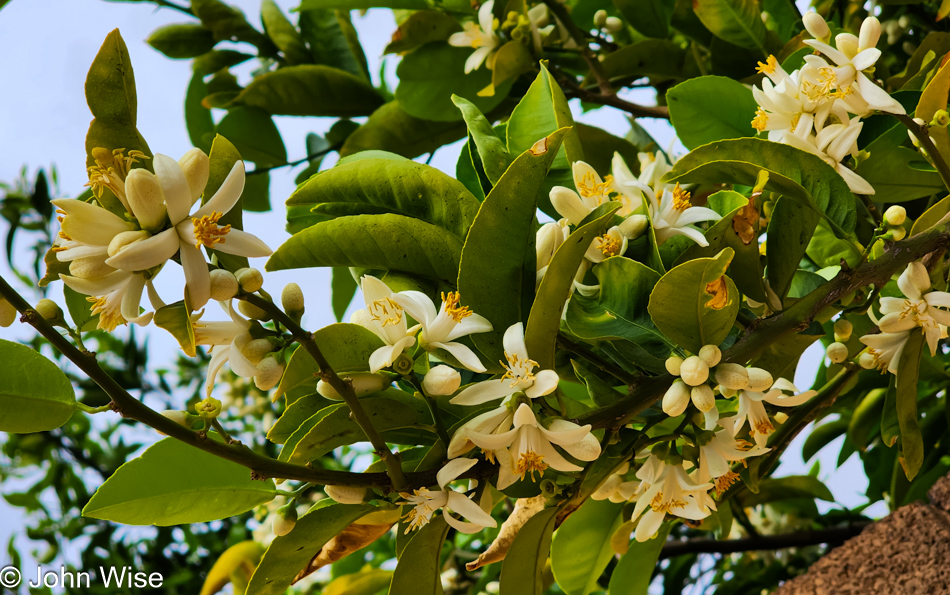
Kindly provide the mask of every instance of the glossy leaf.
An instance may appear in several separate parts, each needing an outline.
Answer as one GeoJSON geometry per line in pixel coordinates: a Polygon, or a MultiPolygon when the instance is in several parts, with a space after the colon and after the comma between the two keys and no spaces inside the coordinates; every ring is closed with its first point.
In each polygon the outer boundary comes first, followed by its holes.
{"type": "Polygon", "coordinates": [[[667,37],[672,8],[672,3],[665,0],[614,0],[613,4],[633,27],[644,36],[663,39],[667,37]]]}
{"type": "Polygon", "coordinates": [[[148,525],[169,526],[188,523],[208,522],[240,514],[275,498],[275,488],[273,480],[253,480],[250,470],[243,466],[216,456],[172,438],[167,438],[150,447],[140,456],[122,465],[106,482],[101,485],[83,510],[83,516],[132,525],[148,525]]]}
{"type": "Polygon", "coordinates": [[[270,115],[263,110],[253,107],[239,107],[230,110],[218,124],[217,129],[218,134],[227,138],[240,153],[243,158],[262,166],[284,165],[287,160],[287,153],[281,136],[270,115]]]}
{"type": "Polygon", "coordinates": [[[223,41],[239,40],[248,42],[261,47],[267,47],[267,41],[266,37],[250,25],[241,11],[220,0],[191,0],[191,10],[201,21],[203,25],[212,31],[216,40],[223,41]]]}
{"type": "Polygon", "coordinates": [[[788,295],[792,282],[820,219],[820,214],[787,197],[780,197],[773,208],[768,226],[766,257],[769,283],[774,292],[782,299],[788,295]]]}
{"type": "Polygon", "coordinates": [[[769,53],[766,47],[766,28],[761,16],[761,12],[757,0],[693,0],[693,6],[696,14],[705,27],[718,37],[737,46],[751,50],[758,50],[764,59],[769,53]]]}
{"type": "Polygon", "coordinates": [[[438,515],[413,535],[399,558],[388,593],[392,595],[439,595],[443,594],[440,569],[440,558],[442,546],[450,528],[442,516],[438,515]]]}
{"type": "Polygon", "coordinates": [[[500,595],[541,595],[544,586],[542,572],[549,556],[553,532],[558,510],[556,507],[542,510],[529,519],[517,534],[502,565],[500,580],[500,595]]]}
{"type": "Polygon", "coordinates": [[[284,68],[256,77],[230,104],[256,107],[274,115],[327,116],[350,117],[368,115],[382,105],[383,101],[374,88],[362,79],[348,72],[325,65],[298,65],[284,68]]]}
{"type": "Polygon", "coordinates": [[[566,130],[559,130],[518,156],[482,203],[465,241],[458,273],[458,287],[463,303],[493,323],[493,331],[473,335],[473,341],[491,363],[504,358],[502,338],[508,327],[527,318],[535,283],[535,227],[536,197],[565,135],[566,130]]]}
{"type": "Polygon", "coordinates": [[[247,572],[246,580],[250,580],[250,574],[259,562],[265,550],[264,546],[252,539],[235,544],[223,552],[208,572],[199,595],[214,595],[223,589],[231,580],[232,575],[236,573],[243,574],[247,572]]]}
{"type": "Polygon", "coordinates": [[[176,59],[184,59],[196,57],[205,54],[213,48],[216,43],[212,32],[199,24],[191,23],[179,23],[164,26],[154,31],[145,42],[169,58],[176,59]]]}
{"type": "Polygon", "coordinates": [[[94,331],[98,326],[99,318],[99,314],[92,314],[92,303],[86,298],[90,297],[79,293],[64,284],[63,288],[64,298],[71,319],[75,328],[82,332],[94,331]]]}
{"type": "Polygon", "coordinates": [[[894,147],[889,150],[874,150],[873,143],[868,148],[871,156],[859,165],[856,172],[873,186],[878,196],[890,203],[904,202],[941,193],[946,190],[939,174],[919,152],[905,147],[894,147]]]}
{"type": "Polygon", "coordinates": [[[731,248],[724,248],[715,258],[700,258],[686,262],[672,269],[658,281],[651,294],[648,310],[653,321],[664,334],[678,344],[696,354],[705,345],[719,345],[731,330],[740,306],[740,296],[732,280],[725,276],[726,270],[735,255],[731,248]]]}
{"type": "Polygon", "coordinates": [[[780,478],[768,478],[759,480],[757,492],[748,491],[738,494],[739,501],[743,507],[750,507],[760,504],[798,498],[815,498],[834,503],[834,497],[828,488],[817,478],[810,476],[789,476],[780,478]]]}
{"type": "Polygon", "coordinates": [[[328,8],[350,10],[363,10],[371,8],[386,8],[416,10],[421,10],[429,8],[428,3],[424,0],[302,0],[298,10],[303,11],[315,9],[326,9],[328,8]]]}
{"type": "Polygon", "coordinates": [[[4,372],[0,377],[0,431],[15,433],[29,433],[53,430],[65,424],[76,410],[76,399],[72,385],[60,367],[27,346],[0,339],[0,358],[4,363],[4,372]]]}
{"type": "Polygon", "coordinates": [[[645,39],[625,46],[605,56],[602,64],[605,75],[610,79],[622,79],[632,77],[650,77],[657,80],[680,79],[684,74],[683,70],[687,55],[685,50],[679,45],[666,39],[645,39]]]}
{"type": "Polygon", "coordinates": [[[211,150],[211,144],[215,134],[215,126],[210,110],[204,107],[200,101],[208,94],[207,87],[200,72],[196,70],[193,75],[186,91],[184,111],[185,120],[190,142],[196,147],[207,153],[211,150]]]}
{"type": "Polygon", "coordinates": [[[409,158],[413,158],[432,151],[465,136],[465,127],[463,122],[434,122],[413,117],[402,110],[398,102],[391,101],[378,108],[361,127],[348,137],[340,152],[341,158],[366,150],[384,150],[409,158]]]}
{"type": "Polygon", "coordinates": [[[911,236],[924,232],[933,227],[950,212],[950,195],[942,199],[925,211],[914,223],[909,234],[911,236]]]}
{"type": "MultiPolygon", "coordinates": [[[[553,79],[546,67],[542,64],[541,71],[512,113],[507,126],[507,146],[510,154],[518,155],[528,150],[539,140],[562,128],[574,126],[574,121],[563,92],[553,79]]],[[[551,167],[557,169],[567,169],[570,163],[583,159],[583,152],[576,134],[571,130],[564,139],[564,154],[559,154],[551,167]]]]}
{"type": "Polygon", "coordinates": [[[918,421],[918,381],[920,373],[920,362],[925,342],[923,333],[912,332],[900,355],[896,380],[896,410],[900,436],[900,456],[898,460],[908,480],[913,480],[921,468],[924,457],[924,447],[922,434],[918,421]]]}
{"type": "Polygon", "coordinates": [[[704,76],[687,80],[670,89],[666,95],[671,121],[679,138],[689,150],[714,141],[754,136],[756,132],[751,123],[758,107],[750,89],[744,85],[730,78],[717,76],[704,76]]]}
{"type": "Polygon", "coordinates": [[[622,505],[605,500],[589,499],[563,522],[554,535],[551,548],[551,566],[558,586],[568,595],[586,595],[599,589],[597,582],[607,565],[614,555],[610,541],[611,537],[622,521],[621,513],[622,505]]]}
{"type": "Polygon", "coordinates": [[[349,29],[351,25],[348,13],[330,9],[321,9],[317,10],[307,10],[299,12],[299,27],[301,35],[309,46],[313,62],[333,67],[367,80],[363,65],[351,46],[344,28],[349,29]]]}
{"type": "Polygon", "coordinates": [[[326,408],[337,404],[316,393],[312,393],[300,397],[288,404],[284,411],[267,433],[267,439],[276,444],[283,444],[296,431],[316,413],[326,408]]]}
{"type": "MultiPolygon", "coordinates": [[[[628,550],[620,559],[612,574],[608,588],[608,595],[647,595],[649,585],[652,580],[654,569],[671,528],[671,523],[664,523],[654,538],[644,542],[633,541],[630,545],[628,550]]],[[[728,507],[728,503],[723,506],[728,507]]]]}
{"type": "Polygon", "coordinates": [[[274,44],[284,55],[290,64],[304,64],[311,61],[311,56],[306,44],[298,31],[284,14],[274,0],[263,0],[261,4],[261,17],[266,33],[274,44]]]}
{"type": "Polygon", "coordinates": [[[460,31],[461,27],[455,18],[439,10],[420,10],[410,14],[407,18],[400,23],[390,43],[385,47],[384,54],[407,52],[433,41],[445,41],[453,33],[460,31]]]}
{"type": "Polygon", "coordinates": [[[357,288],[357,284],[347,267],[336,267],[332,269],[331,288],[331,304],[336,322],[342,322],[345,313],[356,293],[357,288]]]}
{"type": "Polygon", "coordinates": [[[496,183],[511,163],[512,159],[503,140],[497,136],[491,124],[475,104],[462,97],[452,95],[452,100],[460,111],[465,121],[472,139],[478,152],[479,159],[489,180],[492,184],[496,183]]]}
{"type": "Polygon", "coordinates": [[[185,355],[195,358],[196,352],[195,330],[190,315],[191,311],[185,301],[182,300],[159,308],[155,313],[153,319],[155,325],[167,331],[175,338],[185,355]]]}

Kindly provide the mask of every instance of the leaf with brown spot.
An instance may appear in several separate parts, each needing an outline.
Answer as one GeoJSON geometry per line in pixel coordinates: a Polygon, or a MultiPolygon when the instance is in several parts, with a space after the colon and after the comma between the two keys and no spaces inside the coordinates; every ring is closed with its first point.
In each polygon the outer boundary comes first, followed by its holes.
{"type": "Polygon", "coordinates": [[[496,538],[484,552],[475,560],[466,564],[467,570],[472,571],[486,565],[504,560],[517,534],[528,520],[543,509],[545,504],[545,498],[542,494],[531,498],[523,498],[516,500],[512,513],[502,525],[496,538]]]}
{"type": "Polygon", "coordinates": [[[339,560],[354,552],[359,550],[374,542],[390,530],[395,523],[390,523],[378,525],[372,525],[353,523],[327,542],[310,562],[294,579],[294,584],[321,568],[339,560]]]}
{"type": "Polygon", "coordinates": [[[713,297],[705,306],[715,310],[720,310],[728,304],[729,293],[727,284],[723,275],[720,278],[706,285],[705,291],[713,297]]]}
{"type": "Polygon", "coordinates": [[[735,231],[745,245],[748,245],[757,238],[757,227],[759,219],[759,213],[751,201],[747,205],[738,210],[733,217],[732,226],[735,231]]]}

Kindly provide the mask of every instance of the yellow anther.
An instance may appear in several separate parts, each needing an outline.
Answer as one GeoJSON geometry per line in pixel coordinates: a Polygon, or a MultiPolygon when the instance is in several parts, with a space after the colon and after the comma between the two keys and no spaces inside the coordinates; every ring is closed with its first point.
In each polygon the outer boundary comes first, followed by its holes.
{"type": "Polygon", "coordinates": [[[662,492],[658,492],[650,503],[650,506],[654,512],[670,513],[674,508],[683,508],[687,505],[685,502],[677,500],[671,500],[665,503],[664,501],[662,492]]]}
{"type": "Polygon", "coordinates": [[[674,188],[673,193],[673,208],[679,211],[684,211],[692,206],[690,199],[690,193],[682,189],[679,183],[677,183],[674,188]]]}
{"type": "Polygon", "coordinates": [[[774,431],[774,426],[768,419],[756,422],[755,422],[750,430],[750,435],[755,436],[753,435],[760,434],[767,435],[774,431]]]}
{"type": "Polygon", "coordinates": [[[507,363],[499,361],[506,371],[501,380],[509,379],[513,379],[509,386],[513,388],[517,386],[519,382],[524,381],[533,383],[535,379],[533,372],[534,368],[539,366],[538,362],[527,358],[522,359],[519,354],[512,354],[505,352],[507,363]]]}
{"type": "Polygon", "coordinates": [[[728,488],[738,480],[739,476],[738,474],[730,471],[715,480],[715,490],[717,498],[721,496],[728,488]]]}
{"type": "Polygon", "coordinates": [[[759,61],[756,70],[757,72],[765,74],[772,74],[776,69],[778,65],[777,60],[774,55],[769,55],[765,63],[759,61]]]}
{"type": "Polygon", "coordinates": [[[231,225],[219,226],[217,223],[224,213],[213,211],[210,215],[206,215],[199,218],[192,218],[192,222],[194,227],[194,235],[196,240],[195,247],[199,249],[201,245],[212,247],[216,244],[225,243],[226,235],[231,231],[231,225]]]}
{"type": "Polygon", "coordinates": [[[107,303],[106,297],[90,297],[85,298],[88,302],[92,303],[91,312],[100,316],[98,328],[105,331],[110,332],[120,325],[126,324],[126,320],[121,315],[119,311],[109,309],[107,303]]]}
{"type": "Polygon", "coordinates": [[[609,234],[605,234],[595,239],[598,243],[597,248],[602,252],[605,257],[609,257],[617,255],[620,253],[622,246],[622,240],[614,237],[609,234]]]}
{"type": "Polygon", "coordinates": [[[548,466],[543,460],[544,456],[532,451],[529,451],[522,454],[516,465],[515,471],[519,476],[523,480],[527,474],[532,481],[536,481],[533,474],[536,470],[541,477],[548,466]]]}
{"type": "Polygon", "coordinates": [[[460,323],[463,319],[473,314],[471,310],[468,306],[459,306],[460,296],[458,292],[450,292],[447,294],[443,292],[441,296],[445,307],[445,311],[456,323],[460,323]]]}
{"type": "Polygon", "coordinates": [[[762,107],[759,107],[756,112],[756,117],[752,120],[751,124],[754,128],[760,132],[765,131],[768,121],[768,115],[762,107]]]}
{"type": "Polygon", "coordinates": [[[380,322],[380,325],[384,327],[388,325],[395,325],[402,321],[403,313],[403,308],[390,297],[385,297],[373,301],[368,308],[370,314],[373,320],[380,322]]]}
{"type": "Polygon", "coordinates": [[[592,170],[588,170],[583,176],[577,187],[579,194],[585,198],[591,198],[596,197],[598,205],[608,198],[609,188],[612,184],[612,177],[608,175],[605,181],[598,183],[596,180],[596,175],[592,170]]]}

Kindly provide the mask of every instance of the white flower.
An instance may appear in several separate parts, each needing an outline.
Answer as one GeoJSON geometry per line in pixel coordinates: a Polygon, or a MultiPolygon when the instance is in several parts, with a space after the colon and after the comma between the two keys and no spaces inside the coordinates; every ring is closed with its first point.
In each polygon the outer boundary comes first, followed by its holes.
{"type": "Polygon", "coordinates": [[[351,315],[351,323],[358,324],[376,334],[386,345],[372,352],[369,361],[370,371],[374,372],[390,366],[405,350],[414,345],[416,340],[414,336],[421,326],[417,325],[407,330],[407,321],[403,308],[394,298],[394,294],[385,283],[369,275],[365,275],[360,279],[366,309],[358,310],[351,315]]]}
{"type": "Polygon", "coordinates": [[[534,369],[538,367],[538,363],[530,359],[525,346],[523,323],[519,322],[509,327],[506,331],[503,339],[504,351],[507,360],[506,373],[499,379],[482,381],[467,387],[449,402],[460,405],[477,405],[511,395],[522,390],[528,398],[536,398],[553,392],[558,384],[559,378],[555,370],[541,370],[535,374],[534,369]]]}
{"type": "Polygon", "coordinates": [[[701,520],[711,513],[710,508],[715,508],[715,503],[708,498],[707,491],[714,486],[707,483],[694,483],[681,465],[668,465],[651,454],[636,474],[641,481],[638,491],[638,499],[630,520],[640,519],[635,532],[635,537],[638,542],[644,542],[655,536],[667,513],[691,520],[701,520]]]}
{"type": "Polygon", "coordinates": [[[842,123],[826,126],[817,135],[803,139],[796,135],[792,134],[782,137],[785,143],[818,156],[835,169],[844,179],[852,191],[859,194],[872,195],[876,192],[867,181],[841,162],[847,155],[857,155],[857,139],[863,127],[863,123],[859,118],[845,119],[842,123]]]}
{"type": "Polygon", "coordinates": [[[795,394],[799,390],[789,381],[783,378],[778,378],[767,392],[759,392],[748,389],[738,391],[739,405],[732,430],[733,438],[737,435],[748,420],[749,426],[749,434],[754,439],[757,446],[764,447],[767,442],[769,436],[775,429],[763,405],[763,401],[776,406],[787,407],[797,406],[808,401],[817,393],[813,390],[806,391],[798,394],[786,395],[785,390],[795,394]]]}
{"type": "MultiPolygon", "coordinates": [[[[151,186],[150,198],[142,201],[155,208],[156,203],[164,205],[171,226],[152,236],[127,245],[106,260],[106,265],[125,270],[140,271],[162,265],[179,251],[186,280],[186,286],[191,308],[197,310],[204,306],[210,298],[210,276],[205,258],[200,249],[202,245],[225,253],[249,257],[270,256],[271,250],[254,235],[226,226],[218,226],[218,220],[233,208],[243,192],[245,176],[243,161],[238,161],[213,197],[191,214],[190,209],[198,200],[207,182],[209,167],[207,157],[197,149],[185,154],[180,162],[156,153],[154,160],[155,174],[144,171],[137,178],[137,183],[151,186]],[[200,153],[203,159],[197,159],[195,152],[200,153]]],[[[129,195],[130,203],[134,211],[135,205],[129,195]]]]}
{"type": "Polygon", "coordinates": [[[873,357],[873,366],[882,372],[886,371],[896,375],[902,351],[910,335],[910,330],[896,333],[883,333],[862,336],[859,340],[868,347],[868,353],[873,357]]]}
{"type": "Polygon", "coordinates": [[[465,345],[454,341],[460,337],[475,333],[487,332],[492,330],[491,322],[479,315],[472,312],[469,307],[459,305],[460,298],[458,292],[442,293],[442,305],[437,313],[430,298],[419,291],[404,291],[393,295],[392,299],[398,304],[421,325],[420,344],[426,350],[442,349],[448,352],[465,367],[476,372],[484,372],[485,368],[471,349],[465,345]]]}
{"type": "Polygon", "coordinates": [[[549,222],[540,227],[536,234],[536,268],[537,272],[536,281],[536,285],[540,283],[554,254],[567,238],[570,232],[567,220],[563,218],[557,222],[549,222]]]}
{"type": "Polygon", "coordinates": [[[471,47],[476,49],[467,59],[465,65],[465,73],[467,74],[476,69],[488,58],[488,68],[493,68],[493,58],[492,53],[500,44],[500,40],[494,31],[495,21],[492,13],[494,0],[489,0],[480,7],[478,13],[479,25],[468,21],[464,25],[464,30],[451,35],[448,40],[449,45],[460,47],[471,47]]]}
{"type": "Polygon", "coordinates": [[[98,328],[110,332],[120,325],[129,322],[144,326],[151,322],[153,312],[140,313],[140,304],[143,290],[148,282],[143,275],[121,270],[115,270],[103,276],[89,279],[60,274],[61,280],[73,290],[88,296],[87,300],[92,303],[91,312],[99,315],[98,328]]]}
{"type": "Polygon", "coordinates": [[[717,495],[721,495],[730,484],[735,481],[736,475],[730,470],[730,463],[765,454],[770,449],[759,446],[755,446],[744,440],[738,440],[729,432],[723,429],[715,433],[710,441],[700,446],[700,462],[698,479],[704,482],[711,480],[716,480],[715,487],[717,495]],[[723,481],[718,481],[721,477],[723,481]]]}
{"type": "Polygon", "coordinates": [[[585,254],[585,258],[593,263],[599,263],[613,256],[623,255],[626,251],[628,243],[627,237],[621,232],[621,228],[617,226],[612,226],[604,235],[596,237],[589,246],[585,254]]]}
{"type": "Polygon", "coordinates": [[[497,527],[497,522],[476,503],[464,494],[450,489],[446,489],[446,485],[476,464],[477,459],[455,459],[446,464],[436,475],[440,491],[431,491],[424,487],[414,491],[413,495],[401,494],[406,500],[397,504],[414,506],[407,515],[409,522],[406,533],[416,530],[428,523],[433,513],[439,509],[445,509],[443,515],[447,523],[460,532],[468,534],[475,533],[486,527],[497,527]],[[454,512],[471,522],[463,522],[453,517],[449,512],[454,512]]]}
{"type": "Polygon", "coordinates": [[[631,481],[626,481],[625,476],[629,469],[629,463],[624,463],[614,472],[591,494],[591,498],[595,500],[608,500],[615,503],[627,502],[634,498],[640,482],[635,480],[631,481]]]}
{"type": "Polygon", "coordinates": [[[572,172],[575,187],[577,191],[561,186],[556,186],[550,190],[550,199],[555,210],[571,224],[577,226],[597,207],[612,200],[611,195],[619,192],[614,183],[612,176],[607,176],[606,180],[602,179],[591,166],[582,161],[572,163],[572,172]]]}
{"type": "Polygon", "coordinates": [[[192,321],[196,344],[210,346],[212,355],[208,368],[205,390],[208,397],[212,393],[217,375],[224,363],[228,363],[231,369],[236,375],[248,378],[254,378],[260,374],[256,364],[260,362],[261,358],[255,363],[244,354],[244,350],[254,340],[250,334],[251,322],[240,315],[230,302],[219,302],[220,306],[231,318],[226,321],[201,321],[204,311],[197,314],[192,321]]]}
{"type": "Polygon", "coordinates": [[[675,235],[684,235],[701,246],[709,246],[703,232],[691,225],[702,221],[715,221],[721,218],[719,214],[709,208],[692,206],[689,192],[683,190],[677,182],[672,192],[666,188],[662,189],[662,198],[658,201],[654,192],[649,186],[636,181],[628,183],[634,187],[638,187],[649,200],[650,216],[658,244],[661,244],[675,235]]]}
{"type": "MultiPolygon", "coordinates": [[[[477,435],[492,434],[503,434],[511,429],[513,421],[513,413],[506,403],[501,406],[478,415],[459,427],[452,436],[447,451],[447,457],[451,459],[466,453],[477,445],[469,439],[469,434],[473,432],[477,435]]],[[[488,460],[494,460],[494,451],[485,451],[488,460]]]]}
{"type": "MultiPolygon", "coordinates": [[[[950,308],[950,293],[939,291],[931,291],[931,282],[926,267],[918,261],[909,263],[898,279],[898,286],[907,299],[883,296],[880,300],[881,319],[875,321],[883,333],[899,334],[919,327],[925,336],[932,355],[936,354],[937,345],[942,333],[941,325],[950,325],[950,312],[939,308],[950,308]]],[[[865,339],[870,337],[862,337],[860,341],[870,345],[865,339]]],[[[892,357],[896,369],[896,358],[892,357]]]]}

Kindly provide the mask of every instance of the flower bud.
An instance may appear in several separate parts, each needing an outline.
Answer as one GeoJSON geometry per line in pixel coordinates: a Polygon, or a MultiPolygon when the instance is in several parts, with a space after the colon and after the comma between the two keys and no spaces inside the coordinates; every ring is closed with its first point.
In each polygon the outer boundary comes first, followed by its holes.
{"type": "Polygon", "coordinates": [[[867,352],[862,352],[858,359],[858,364],[864,369],[872,369],[876,368],[876,363],[875,359],[873,355],[867,352]]]}
{"type": "Polygon", "coordinates": [[[858,39],[848,33],[841,33],[836,36],[835,41],[835,45],[838,50],[848,55],[854,55],[858,53],[859,43],[858,39]]]}
{"type": "Polygon", "coordinates": [[[880,21],[876,17],[868,16],[862,23],[859,33],[859,50],[874,48],[878,43],[882,30],[880,21]]]}
{"type": "Polygon", "coordinates": [[[278,362],[275,357],[269,356],[261,360],[257,365],[258,373],[254,378],[255,386],[262,391],[270,390],[278,384],[282,376],[284,369],[284,365],[278,362]]]}
{"type": "Polygon", "coordinates": [[[100,257],[83,257],[72,260],[69,264],[69,271],[71,276],[87,279],[94,279],[115,271],[115,269],[105,264],[104,259],[100,257]]]}
{"type": "Polygon", "coordinates": [[[107,252],[109,257],[114,256],[130,245],[137,242],[150,238],[151,234],[147,231],[143,230],[138,230],[134,231],[127,231],[116,234],[111,241],[108,247],[107,252]]]}
{"type": "Polygon", "coordinates": [[[698,353],[698,357],[704,361],[709,368],[716,366],[720,362],[722,354],[719,348],[714,345],[704,345],[698,353]]]}
{"type": "Polygon", "coordinates": [[[187,152],[179,159],[178,163],[181,168],[187,182],[193,200],[200,196],[205,189],[210,175],[210,159],[204,152],[197,148],[193,148],[187,152]]]}
{"type": "Polygon", "coordinates": [[[628,217],[618,226],[621,232],[627,239],[632,240],[639,238],[646,230],[649,224],[648,218],[644,215],[635,214],[628,217]]]}
{"type": "Polygon", "coordinates": [[[340,504],[362,504],[367,493],[367,488],[347,486],[325,485],[324,490],[328,497],[340,504]]]}
{"type": "Polygon", "coordinates": [[[894,226],[900,226],[906,221],[906,210],[903,206],[897,205],[893,205],[885,211],[883,219],[886,224],[894,226]]]}
{"type": "Polygon", "coordinates": [[[746,389],[755,392],[765,392],[773,385],[773,377],[769,372],[763,369],[751,367],[746,370],[750,379],[746,389]]]}
{"type": "Polygon", "coordinates": [[[707,382],[709,375],[709,367],[699,356],[691,356],[684,360],[680,368],[680,375],[683,381],[690,386],[697,386],[707,382]]]}
{"type": "Polygon", "coordinates": [[[158,179],[156,175],[143,168],[131,169],[125,180],[125,188],[126,196],[133,214],[143,229],[155,232],[163,229],[166,219],[166,213],[165,198],[158,179]]]}
{"type": "Polygon", "coordinates": [[[190,429],[196,420],[196,416],[192,415],[185,411],[177,410],[167,410],[160,412],[163,416],[176,423],[182,426],[190,429]]]}
{"type": "Polygon", "coordinates": [[[749,382],[749,376],[745,367],[741,365],[732,363],[726,363],[716,366],[714,373],[715,379],[723,388],[734,390],[740,390],[746,388],[749,382]]]}
{"type": "Polygon", "coordinates": [[[256,365],[268,354],[275,350],[275,344],[270,338],[262,338],[258,339],[254,339],[246,343],[240,352],[253,364],[256,365]]]}
{"type": "Polygon", "coordinates": [[[215,269],[210,272],[210,298],[217,301],[226,301],[231,299],[236,296],[239,290],[239,285],[237,280],[233,273],[224,269],[215,269]]]}
{"type": "Polygon", "coordinates": [[[666,369],[670,374],[675,376],[679,376],[681,372],[681,367],[684,361],[683,358],[676,356],[671,356],[666,360],[665,365],[666,369]]]}
{"type": "Polygon", "coordinates": [[[719,393],[723,396],[727,398],[731,398],[737,394],[737,389],[730,388],[720,385],[719,388],[719,393]]]}
{"type": "Polygon", "coordinates": [[[608,32],[613,33],[619,32],[623,27],[623,21],[616,17],[611,16],[606,18],[605,23],[605,27],[608,32]]]}
{"type": "Polygon", "coordinates": [[[195,408],[196,412],[201,418],[210,419],[218,418],[222,410],[222,404],[220,400],[212,397],[208,397],[196,403],[195,408]]]}
{"type": "Polygon", "coordinates": [[[44,298],[37,303],[34,310],[48,322],[52,324],[60,324],[65,325],[65,321],[62,309],[54,301],[44,298]]]}
{"type": "Polygon", "coordinates": [[[441,396],[454,394],[459,389],[461,382],[461,377],[459,372],[453,368],[445,365],[440,365],[431,369],[425,376],[422,383],[423,388],[426,393],[431,396],[441,396]]]}
{"type": "Polygon", "coordinates": [[[832,363],[838,364],[844,362],[848,357],[848,348],[843,343],[835,342],[829,345],[826,349],[826,354],[832,363]]]}
{"type": "Polygon", "coordinates": [[[290,503],[286,504],[277,510],[273,518],[272,528],[275,535],[280,536],[285,536],[293,529],[296,524],[298,518],[295,501],[291,501],[290,503]]]}
{"type": "Polygon", "coordinates": [[[788,414],[782,411],[778,411],[772,416],[774,421],[779,424],[784,424],[788,419],[788,414]]]}
{"type": "Polygon", "coordinates": [[[251,293],[258,291],[263,286],[263,276],[259,270],[252,268],[242,268],[235,272],[235,276],[242,290],[246,292],[251,293]]]}
{"type": "Polygon", "coordinates": [[[686,409],[689,404],[691,396],[690,393],[691,389],[683,380],[676,379],[664,395],[662,402],[662,408],[665,413],[671,417],[675,417],[681,415],[686,409]]]}
{"type": "Polygon", "coordinates": [[[843,318],[839,318],[833,325],[835,340],[838,341],[844,342],[849,340],[853,331],[853,326],[851,322],[843,318]]]}
{"type": "Polygon", "coordinates": [[[830,30],[824,18],[816,12],[812,11],[805,14],[802,18],[804,26],[810,35],[817,39],[824,40],[830,38],[830,30]]]}
{"type": "Polygon", "coordinates": [[[0,327],[10,327],[17,318],[17,310],[10,302],[3,298],[0,298],[0,327]]]}
{"type": "Polygon", "coordinates": [[[596,11],[593,17],[593,25],[599,29],[604,27],[606,23],[608,16],[607,11],[602,9],[596,11]]]}
{"type": "Polygon", "coordinates": [[[549,264],[554,253],[564,241],[564,232],[557,222],[549,222],[542,226],[538,231],[536,235],[536,246],[537,268],[539,270],[549,264]]]}
{"type": "Polygon", "coordinates": [[[281,295],[281,303],[285,312],[293,318],[298,319],[303,315],[305,308],[305,302],[303,293],[300,287],[297,283],[289,283],[283,289],[281,295]]]}
{"type": "MultiPolygon", "coordinates": [[[[390,382],[384,375],[372,373],[355,373],[347,376],[356,396],[360,397],[378,392],[384,389],[390,382]]],[[[338,401],[343,400],[343,397],[327,382],[320,380],[317,384],[317,392],[324,397],[328,399],[338,401]]]]}
{"type": "Polygon", "coordinates": [[[269,318],[269,315],[262,309],[244,300],[240,300],[238,303],[238,311],[249,318],[259,320],[264,320],[269,318]]]}
{"type": "Polygon", "coordinates": [[[715,396],[711,387],[706,384],[691,388],[691,399],[696,408],[703,412],[709,411],[711,409],[715,406],[715,396]]]}
{"type": "Polygon", "coordinates": [[[883,237],[890,240],[895,241],[899,241],[903,239],[906,235],[906,229],[901,226],[893,226],[888,228],[888,230],[883,237]]]}

